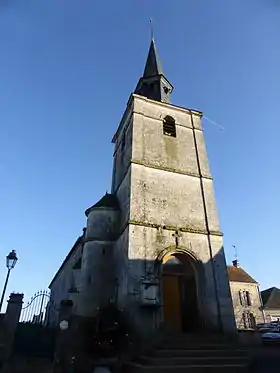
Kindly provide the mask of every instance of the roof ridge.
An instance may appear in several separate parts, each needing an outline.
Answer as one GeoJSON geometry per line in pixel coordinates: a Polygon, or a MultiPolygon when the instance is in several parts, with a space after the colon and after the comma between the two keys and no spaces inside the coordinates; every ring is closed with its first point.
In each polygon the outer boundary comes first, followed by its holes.
{"type": "Polygon", "coordinates": [[[246,270],[241,267],[239,267],[231,266],[227,265],[229,280],[233,282],[246,282],[258,284],[258,283],[246,270]]]}

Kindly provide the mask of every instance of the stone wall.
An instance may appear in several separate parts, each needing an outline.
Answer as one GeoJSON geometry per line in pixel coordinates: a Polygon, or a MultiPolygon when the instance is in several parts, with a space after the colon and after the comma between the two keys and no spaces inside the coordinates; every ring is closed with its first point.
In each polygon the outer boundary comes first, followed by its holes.
{"type": "MultiPolygon", "coordinates": [[[[79,292],[81,288],[81,269],[75,269],[73,268],[78,261],[81,260],[82,254],[83,241],[80,237],[76,242],[72,249],[66,258],[61,267],[57,273],[50,286],[51,294],[51,305],[49,311],[49,320],[50,324],[56,324],[57,320],[57,310],[59,307],[61,300],[66,299],[71,299],[76,295],[68,293],[75,288],[79,292]]],[[[77,302],[74,302],[74,310],[77,306],[77,302]]]]}
{"type": "Polygon", "coordinates": [[[115,298],[116,284],[116,279],[114,257],[114,241],[117,235],[120,222],[119,218],[120,214],[119,210],[105,206],[103,207],[93,207],[89,213],[87,221],[87,227],[85,233],[81,270],[82,274],[81,286],[78,303],[78,308],[75,313],[81,316],[91,317],[97,312],[97,309],[108,303],[109,300],[115,298]]]}
{"type": "Polygon", "coordinates": [[[112,193],[116,192],[125,176],[126,173],[130,165],[131,156],[132,152],[132,127],[131,123],[132,108],[128,108],[125,113],[120,127],[119,128],[118,135],[116,136],[114,141],[115,145],[114,152],[114,162],[112,180],[112,193]]]}

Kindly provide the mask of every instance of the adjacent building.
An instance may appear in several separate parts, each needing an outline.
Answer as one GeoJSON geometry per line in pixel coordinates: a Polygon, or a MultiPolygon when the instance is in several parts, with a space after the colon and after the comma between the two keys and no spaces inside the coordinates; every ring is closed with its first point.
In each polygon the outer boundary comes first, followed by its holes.
{"type": "MultiPolygon", "coordinates": [[[[149,334],[161,327],[178,332],[187,332],[200,329],[222,330],[231,334],[236,328],[222,238],[214,193],[213,182],[209,167],[201,121],[202,113],[196,110],[180,107],[170,103],[173,86],[163,72],[156,49],[155,41],[152,39],[143,75],[129,99],[122,118],[113,137],[114,152],[111,194],[107,193],[96,203],[86,210],[86,229],[72,249],[50,285],[53,303],[59,303],[63,296],[73,299],[76,314],[86,317],[94,316],[99,308],[112,300],[125,312],[137,332],[149,334]]],[[[255,283],[249,282],[249,289],[255,298],[255,283]]]]}
{"type": "Polygon", "coordinates": [[[263,310],[262,305],[258,282],[249,275],[244,269],[239,266],[238,260],[234,260],[232,266],[228,266],[228,272],[230,287],[234,310],[236,325],[238,329],[254,329],[256,325],[265,321],[265,318],[263,310]]]}
{"type": "Polygon", "coordinates": [[[270,288],[262,291],[261,294],[263,304],[263,308],[265,313],[266,319],[267,322],[276,321],[280,320],[280,289],[276,287],[272,287],[270,288]]]}

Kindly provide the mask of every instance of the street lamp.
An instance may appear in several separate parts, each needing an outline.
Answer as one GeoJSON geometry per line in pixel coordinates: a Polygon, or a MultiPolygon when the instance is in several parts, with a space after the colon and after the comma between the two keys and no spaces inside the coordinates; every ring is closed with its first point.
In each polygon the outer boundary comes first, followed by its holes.
{"type": "Polygon", "coordinates": [[[2,294],[0,304],[0,313],[2,308],[2,307],[5,295],[8,282],[11,270],[15,267],[16,264],[18,259],[15,250],[12,250],[6,257],[6,266],[8,270],[2,294]]]}

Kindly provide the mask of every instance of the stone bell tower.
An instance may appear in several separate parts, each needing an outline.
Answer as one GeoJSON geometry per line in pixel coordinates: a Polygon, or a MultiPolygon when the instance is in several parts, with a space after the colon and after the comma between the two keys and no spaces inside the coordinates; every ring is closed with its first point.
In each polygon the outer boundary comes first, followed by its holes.
{"type": "Polygon", "coordinates": [[[118,282],[118,303],[130,313],[134,323],[141,330],[156,329],[161,324],[169,323],[171,328],[181,331],[183,324],[180,320],[188,314],[190,318],[199,314],[198,327],[216,329],[231,332],[235,330],[235,326],[222,239],[213,188],[213,182],[209,168],[201,122],[202,112],[170,104],[170,97],[173,87],[164,74],[158,57],[154,40],[152,39],[144,72],[128,102],[127,107],[113,139],[115,146],[112,191],[118,198],[121,210],[120,233],[114,248],[115,263],[118,282]],[[182,265],[182,276],[193,274],[193,285],[179,285],[170,276],[164,277],[163,267],[171,257],[182,265]],[[154,299],[149,304],[143,300],[143,284],[154,289],[153,293],[154,299]],[[175,325],[171,320],[177,317],[179,321],[175,325]],[[191,308],[196,301],[196,311],[191,308]],[[184,298],[186,309],[182,308],[184,298]],[[173,306],[177,301],[178,307],[173,306]]]}

